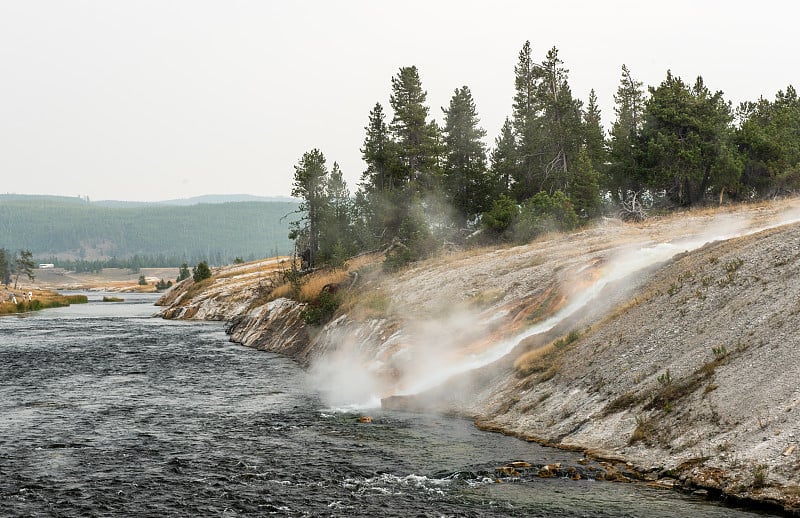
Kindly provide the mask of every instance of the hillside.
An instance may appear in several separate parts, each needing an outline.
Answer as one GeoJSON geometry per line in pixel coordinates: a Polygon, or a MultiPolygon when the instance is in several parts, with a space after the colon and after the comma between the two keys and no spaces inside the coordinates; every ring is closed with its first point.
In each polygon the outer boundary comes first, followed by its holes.
{"type": "Polygon", "coordinates": [[[256,201],[194,204],[185,206],[153,204],[137,204],[121,206],[108,206],[102,202],[92,203],[76,198],[0,195],[0,247],[13,251],[30,250],[39,262],[51,262],[50,258],[70,260],[81,259],[91,260],[140,256],[158,258],[163,263],[156,266],[178,266],[183,262],[195,264],[203,259],[219,265],[229,263],[236,257],[251,259],[289,253],[293,244],[288,238],[290,214],[297,209],[295,201],[256,201]]]}
{"type": "Polygon", "coordinates": [[[684,213],[632,225],[609,219],[575,234],[549,236],[524,246],[466,251],[438,257],[385,278],[370,264],[353,270],[335,318],[322,328],[306,327],[301,318],[303,306],[283,298],[268,302],[263,293],[279,283],[278,277],[260,278],[260,299],[251,279],[226,281],[223,269],[194,300],[187,295],[192,283],[180,286],[164,299],[164,315],[232,320],[232,339],[247,345],[290,354],[309,367],[310,379],[333,406],[363,406],[422,407],[472,416],[481,427],[561,447],[577,448],[603,459],[616,461],[628,478],[639,477],[664,487],[703,488],[713,494],[777,504],[793,512],[800,510],[800,387],[800,340],[795,331],[800,323],[800,233],[798,201],[790,200],[768,204],[684,213]],[[251,295],[241,299],[249,281],[251,295]],[[225,292],[239,296],[234,305],[225,292]]]}

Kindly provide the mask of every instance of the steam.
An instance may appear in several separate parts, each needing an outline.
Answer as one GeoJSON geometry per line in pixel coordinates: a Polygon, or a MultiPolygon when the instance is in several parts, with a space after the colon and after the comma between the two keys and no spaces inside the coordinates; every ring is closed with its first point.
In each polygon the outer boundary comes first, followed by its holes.
{"type": "Polygon", "coordinates": [[[337,343],[337,347],[318,361],[314,362],[309,371],[309,380],[312,386],[323,398],[328,405],[336,410],[347,411],[379,407],[381,396],[384,390],[380,374],[376,370],[377,364],[366,356],[359,342],[347,334],[338,332],[328,339],[337,343]]]}
{"type": "Polygon", "coordinates": [[[787,211],[771,223],[756,226],[751,218],[737,214],[716,216],[707,223],[685,237],[668,242],[647,242],[621,248],[600,268],[600,275],[573,294],[567,304],[553,315],[512,337],[489,343],[491,321],[498,315],[483,315],[473,311],[462,311],[432,320],[407,323],[401,333],[385,339],[367,339],[346,333],[329,339],[337,343],[336,348],[315,362],[310,373],[317,389],[332,407],[351,409],[378,407],[383,396],[416,394],[441,385],[450,378],[488,365],[506,356],[525,339],[545,333],[598,301],[598,297],[610,284],[641,274],[645,269],[668,260],[681,253],[695,250],[711,242],[725,240],[800,221],[800,208],[795,207],[787,211]],[[484,347],[476,349],[475,343],[487,342],[484,347]]]}

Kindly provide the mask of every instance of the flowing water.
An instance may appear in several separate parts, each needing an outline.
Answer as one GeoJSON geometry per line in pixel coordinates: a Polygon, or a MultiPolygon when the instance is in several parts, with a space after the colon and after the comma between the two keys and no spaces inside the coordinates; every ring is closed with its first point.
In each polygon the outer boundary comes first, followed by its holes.
{"type": "Polygon", "coordinates": [[[496,468],[514,460],[580,466],[581,455],[541,447],[508,437],[478,431],[467,421],[450,417],[372,410],[373,424],[357,423],[358,414],[326,407],[306,383],[304,374],[290,359],[230,344],[221,324],[173,322],[152,318],[154,297],[146,295],[125,295],[125,303],[99,303],[101,295],[91,294],[89,304],[0,319],[0,516],[437,516],[675,516],[752,516],[756,514],[673,492],[650,489],[641,485],[530,476],[496,482],[496,468]]]}

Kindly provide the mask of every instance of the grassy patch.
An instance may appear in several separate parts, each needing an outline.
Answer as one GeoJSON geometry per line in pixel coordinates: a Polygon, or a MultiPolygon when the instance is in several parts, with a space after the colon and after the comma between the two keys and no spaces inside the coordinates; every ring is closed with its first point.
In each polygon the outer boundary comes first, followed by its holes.
{"type": "Polygon", "coordinates": [[[768,466],[764,464],[755,464],[752,469],[752,476],[753,480],[752,485],[753,488],[763,488],[766,484],[766,479],[768,470],[768,466]]]}
{"type": "Polygon", "coordinates": [[[519,356],[515,362],[514,367],[516,375],[521,378],[536,373],[542,373],[541,381],[546,381],[552,378],[558,371],[560,364],[556,353],[565,348],[579,339],[581,335],[579,331],[573,330],[566,335],[548,344],[526,352],[519,356]]]}
{"type": "Polygon", "coordinates": [[[527,352],[518,357],[514,364],[515,373],[519,377],[525,377],[532,374],[546,371],[552,366],[552,354],[557,350],[553,342],[527,352]]]}
{"type": "Polygon", "coordinates": [[[349,273],[343,269],[332,269],[328,270],[322,270],[316,271],[302,278],[302,283],[298,297],[300,302],[312,302],[318,298],[325,287],[338,286],[349,279],[349,273]]]}
{"type": "Polygon", "coordinates": [[[489,307],[493,304],[502,300],[505,294],[504,290],[498,289],[491,289],[478,292],[469,299],[470,304],[473,306],[481,309],[489,307]]]}
{"type": "Polygon", "coordinates": [[[604,409],[601,415],[606,416],[618,412],[627,410],[641,403],[641,398],[631,391],[627,391],[609,403],[604,409]]]}
{"type": "Polygon", "coordinates": [[[119,297],[111,296],[104,296],[102,300],[104,302],[124,302],[124,299],[119,297]]]}
{"type": "Polygon", "coordinates": [[[188,301],[192,299],[201,293],[210,286],[214,283],[215,279],[213,277],[205,279],[199,282],[195,282],[188,288],[185,296],[183,300],[188,301]]]}
{"type": "Polygon", "coordinates": [[[637,416],[636,419],[637,426],[632,433],[627,444],[631,445],[637,442],[643,442],[646,444],[651,444],[655,436],[656,428],[652,419],[641,416],[637,416]]]}
{"type": "Polygon", "coordinates": [[[5,315],[23,313],[45,309],[61,307],[66,307],[72,304],[86,303],[89,299],[84,295],[63,295],[53,292],[38,292],[36,296],[31,301],[21,301],[21,293],[16,304],[9,302],[0,303],[0,315],[5,315]]]}

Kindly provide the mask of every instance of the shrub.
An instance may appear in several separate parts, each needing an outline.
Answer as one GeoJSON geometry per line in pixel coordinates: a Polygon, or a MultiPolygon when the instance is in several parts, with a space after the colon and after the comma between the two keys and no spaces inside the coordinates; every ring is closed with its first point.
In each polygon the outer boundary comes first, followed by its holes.
{"type": "Polygon", "coordinates": [[[491,209],[482,215],[482,220],[484,228],[493,234],[499,237],[505,237],[511,230],[512,226],[519,216],[519,208],[515,200],[506,195],[501,195],[500,197],[492,201],[491,209]]]}
{"type": "Polygon", "coordinates": [[[764,464],[758,464],[753,466],[752,472],[753,480],[753,488],[761,488],[765,486],[768,466],[764,464]]]}
{"type": "Polygon", "coordinates": [[[563,192],[557,191],[550,195],[542,191],[525,201],[522,205],[517,222],[514,226],[514,236],[517,241],[527,242],[546,232],[570,230],[577,227],[579,220],[570,201],[563,192]]]}
{"type": "Polygon", "coordinates": [[[655,430],[655,425],[652,420],[642,416],[636,416],[636,426],[629,439],[628,444],[631,445],[640,441],[650,445],[654,437],[656,429],[655,430]]]}
{"type": "Polygon", "coordinates": [[[339,298],[331,291],[322,291],[315,301],[309,302],[305,309],[302,311],[301,315],[306,324],[313,325],[321,325],[329,321],[339,307],[339,298]]]}
{"type": "Polygon", "coordinates": [[[181,282],[181,281],[189,278],[191,274],[187,263],[183,263],[179,270],[179,274],[176,280],[177,282],[181,282]]]}

